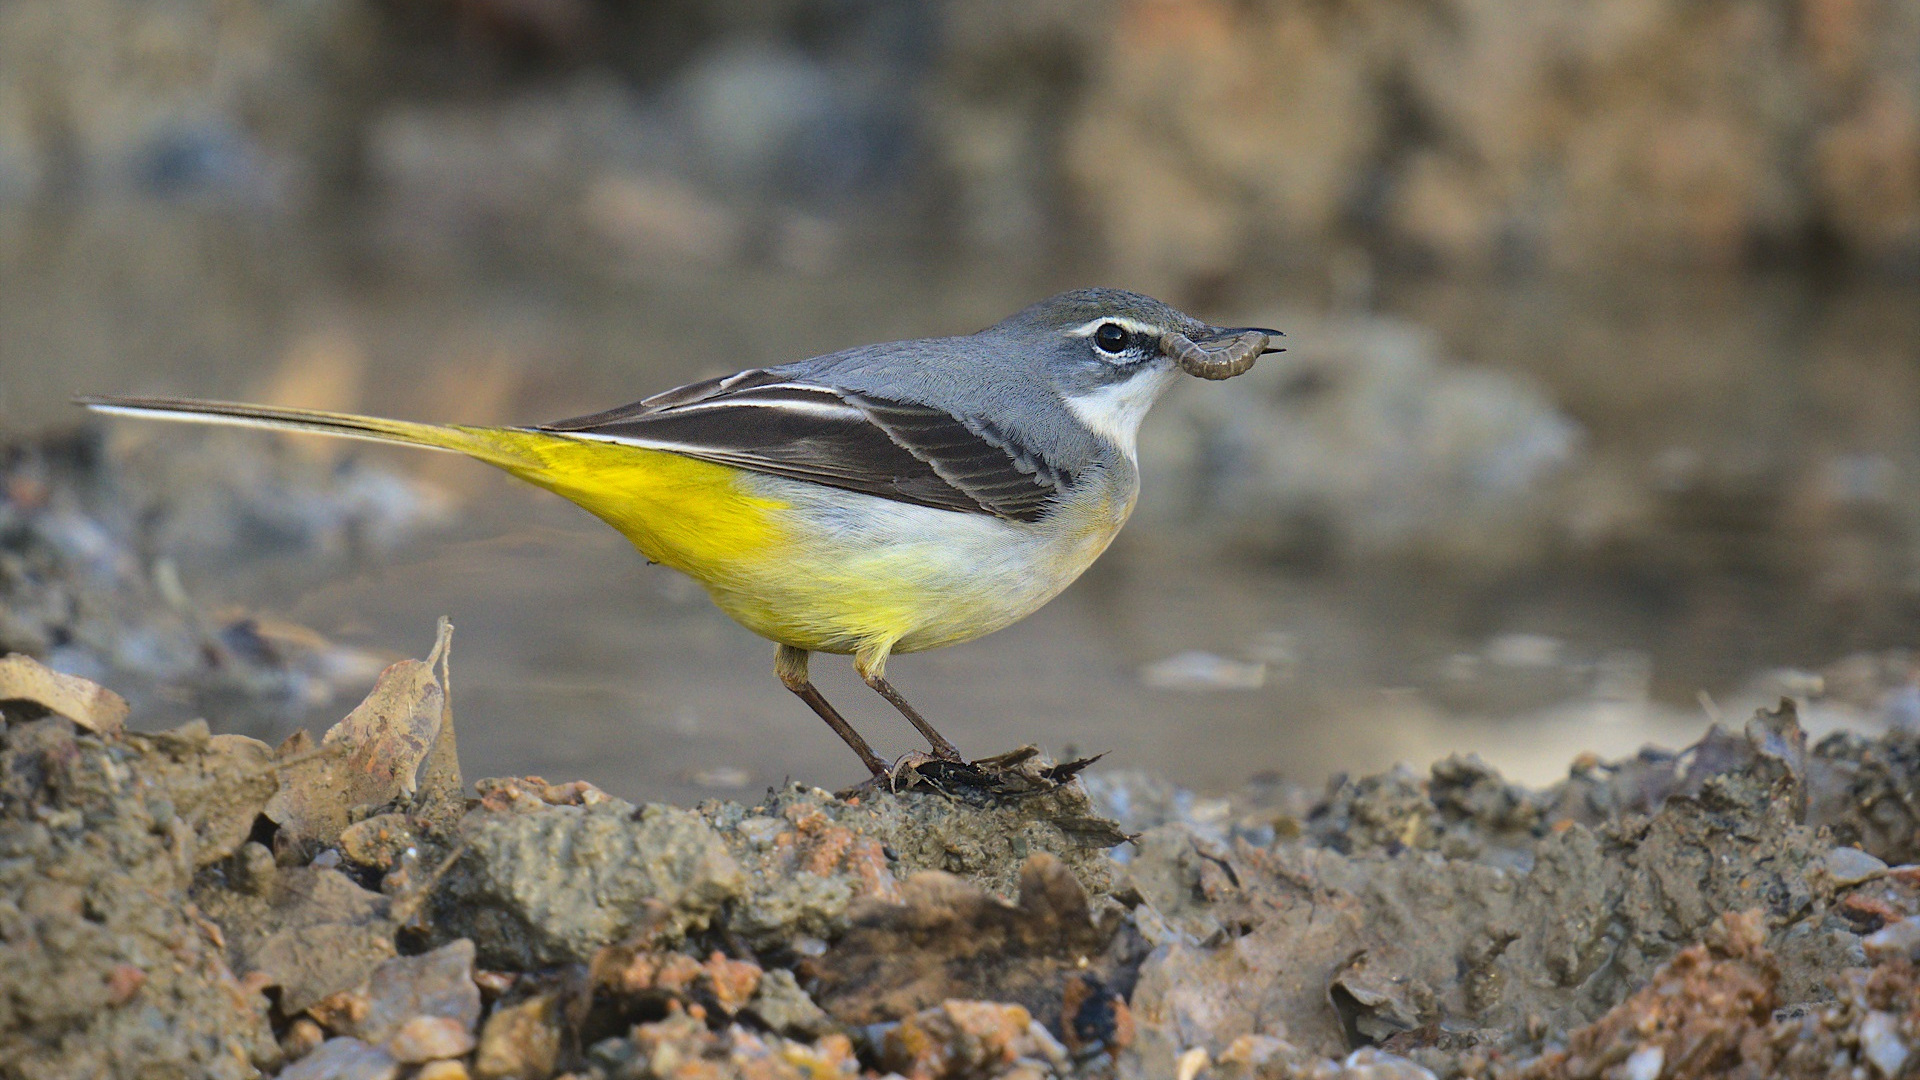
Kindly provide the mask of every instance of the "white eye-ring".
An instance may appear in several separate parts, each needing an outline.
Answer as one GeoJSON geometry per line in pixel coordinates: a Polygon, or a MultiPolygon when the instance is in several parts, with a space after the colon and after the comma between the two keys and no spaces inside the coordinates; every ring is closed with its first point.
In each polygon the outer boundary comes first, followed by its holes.
{"type": "Polygon", "coordinates": [[[1117,323],[1109,321],[1099,325],[1092,335],[1093,340],[1097,348],[1110,355],[1118,355],[1127,349],[1131,336],[1126,329],[1117,323]]]}

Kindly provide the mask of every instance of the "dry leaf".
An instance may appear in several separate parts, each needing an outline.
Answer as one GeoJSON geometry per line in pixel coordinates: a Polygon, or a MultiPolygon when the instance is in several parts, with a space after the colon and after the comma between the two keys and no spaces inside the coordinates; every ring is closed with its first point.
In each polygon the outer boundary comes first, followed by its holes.
{"type": "Polygon", "coordinates": [[[121,731],[129,711],[128,703],[117,694],[86,679],[53,671],[27,655],[15,653],[0,659],[0,702],[15,701],[30,702],[98,734],[113,735],[121,731]]]}
{"type": "Polygon", "coordinates": [[[364,982],[375,968],[395,955],[395,922],[390,918],[390,898],[362,888],[337,870],[301,867],[278,870],[266,897],[229,890],[207,890],[197,896],[205,912],[224,929],[231,968],[241,977],[260,972],[269,985],[281,987],[281,1008],[290,1016],[339,991],[350,989],[364,982]]]}
{"type": "Polygon", "coordinates": [[[297,732],[279,748],[277,757],[283,763],[281,789],[267,807],[267,816],[282,827],[286,844],[333,845],[358,807],[381,806],[415,795],[423,763],[434,757],[428,773],[430,793],[439,796],[450,782],[456,795],[459,787],[457,763],[450,762],[453,752],[445,686],[452,625],[442,618],[434,647],[426,660],[405,660],[385,668],[369,695],[348,716],[326,733],[317,749],[306,732],[297,732]]]}

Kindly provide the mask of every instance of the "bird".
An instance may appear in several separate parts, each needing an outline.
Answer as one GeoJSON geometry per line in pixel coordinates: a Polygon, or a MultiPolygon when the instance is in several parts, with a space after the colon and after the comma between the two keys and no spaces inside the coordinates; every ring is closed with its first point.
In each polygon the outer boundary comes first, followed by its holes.
{"type": "Polygon", "coordinates": [[[556,493],[613,526],[646,558],[694,578],[727,616],[776,645],[774,672],[878,777],[892,768],[814,686],[808,670],[812,653],[849,655],[859,676],[922,734],[937,760],[963,763],[964,757],[886,677],[888,657],[966,642],[1012,624],[1056,597],[1103,553],[1131,514],[1140,492],[1137,433],[1150,407],[1182,373],[1213,381],[1241,375],[1283,335],[1265,327],[1215,327],[1146,295],[1113,288],[1083,288],[1048,297],[976,333],[868,345],[696,382],[605,411],[546,424],[516,427],[433,424],[324,411],[177,398],[89,396],[74,401],[99,413],[310,432],[461,453],[556,493]]]}

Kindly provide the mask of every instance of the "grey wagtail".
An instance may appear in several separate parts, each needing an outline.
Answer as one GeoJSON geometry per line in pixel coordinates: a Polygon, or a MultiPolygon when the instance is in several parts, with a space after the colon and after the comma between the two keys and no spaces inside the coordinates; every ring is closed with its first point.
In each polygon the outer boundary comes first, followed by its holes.
{"type": "Polygon", "coordinates": [[[1217,381],[1248,371],[1278,330],[1213,327],[1146,296],[1113,289],[1084,289],[1053,296],[973,335],[876,344],[696,383],[609,411],[534,427],[445,426],[316,411],[179,399],[88,397],[77,402],[99,412],[314,432],[464,453],[571,500],[617,529],[646,557],[695,578],[731,618],[778,645],[775,672],[879,776],[889,767],[812,684],[807,671],[811,652],[851,655],[858,674],[919,730],[941,760],[960,761],[960,753],[884,678],[887,657],[972,640],[1028,616],[1064,589],[1102,553],[1129,516],[1139,492],[1136,433],[1148,408],[1181,372],[1217,381]]]}

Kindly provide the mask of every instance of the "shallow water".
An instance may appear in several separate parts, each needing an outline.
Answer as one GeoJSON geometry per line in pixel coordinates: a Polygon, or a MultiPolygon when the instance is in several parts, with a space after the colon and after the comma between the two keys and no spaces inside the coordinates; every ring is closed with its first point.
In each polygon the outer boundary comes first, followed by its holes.
{"type": "MultiPolygon", "coordinates": [[[[1545,779],[1580,748],[1620,754],[1644,739],[1690,741],[1714,708],[1738,715],[1761,672],[1911,644],[1920,614],[1914,495],[1920,472],[1920,287],[1877,282],[1669,278],[1633,283],[1393,280],[1364,296],[1303,274],[1234,283],[1202,309],[1215,319],[1304,317],[1313,324],[1363,307],[1432,329],[1451,359],[1533,379],[1585,431],[1562,520],[1544,545],[1496,559],[1257,552],[1150,505],[1179,493],[1147,487],[1140,518],[1081,582],[1028,621],[976,643],[894,661],[893,680],[964,749],[985,754],[1033,740],[1217,790],[1267,770],[1305,780],[1471,750],[1531,781],[1545,779]],[[1197,673],[1209,691],[1148,685],[1141,668],[1195,649],[1213,655],[1161,678],[1197,673]],[[1630,505],[1636,525],[1583,544],[1582,512],[1630,505]]],[[[425,419],[533,421],[589,411],[710,374],[868,341],[974,329],[1055,288],[1085,283],[1073,270],[898,264],[811,275],[771,270],[475,273],[465,267],[402,263],[323,236],[243,229],[172,210],[159,216],[8,219],[0,228],[0,412],[10,430],[67,422],[74,392],[164,392],[239,399],[268,393],[425,419]]],[[[458,521],[375,556],[347,559],[281,555],[242,568],[186,565],[185,587],[198,602],[256,607],[351,644],[419,656],[440,613],[458,625],[453,673],[463,760],[471,773],[584,777],[627,797],[687,799],[794,777],[831,786],[859,778],[850,754],[771,676],[772,647],[728,622],[689,584],[642,561],[607,529],[556,499],[460,462],[395,453],[457,499],[458,521]]],[[[885,755],[915,748],[911,730],[833,658],[818,659],[819,683],[885,755]]],[[[293,719],[226,721],[271,736],[293,719]]],[[[304,718],[322,726],[352,703],[342,699],[304,718]]]]}

